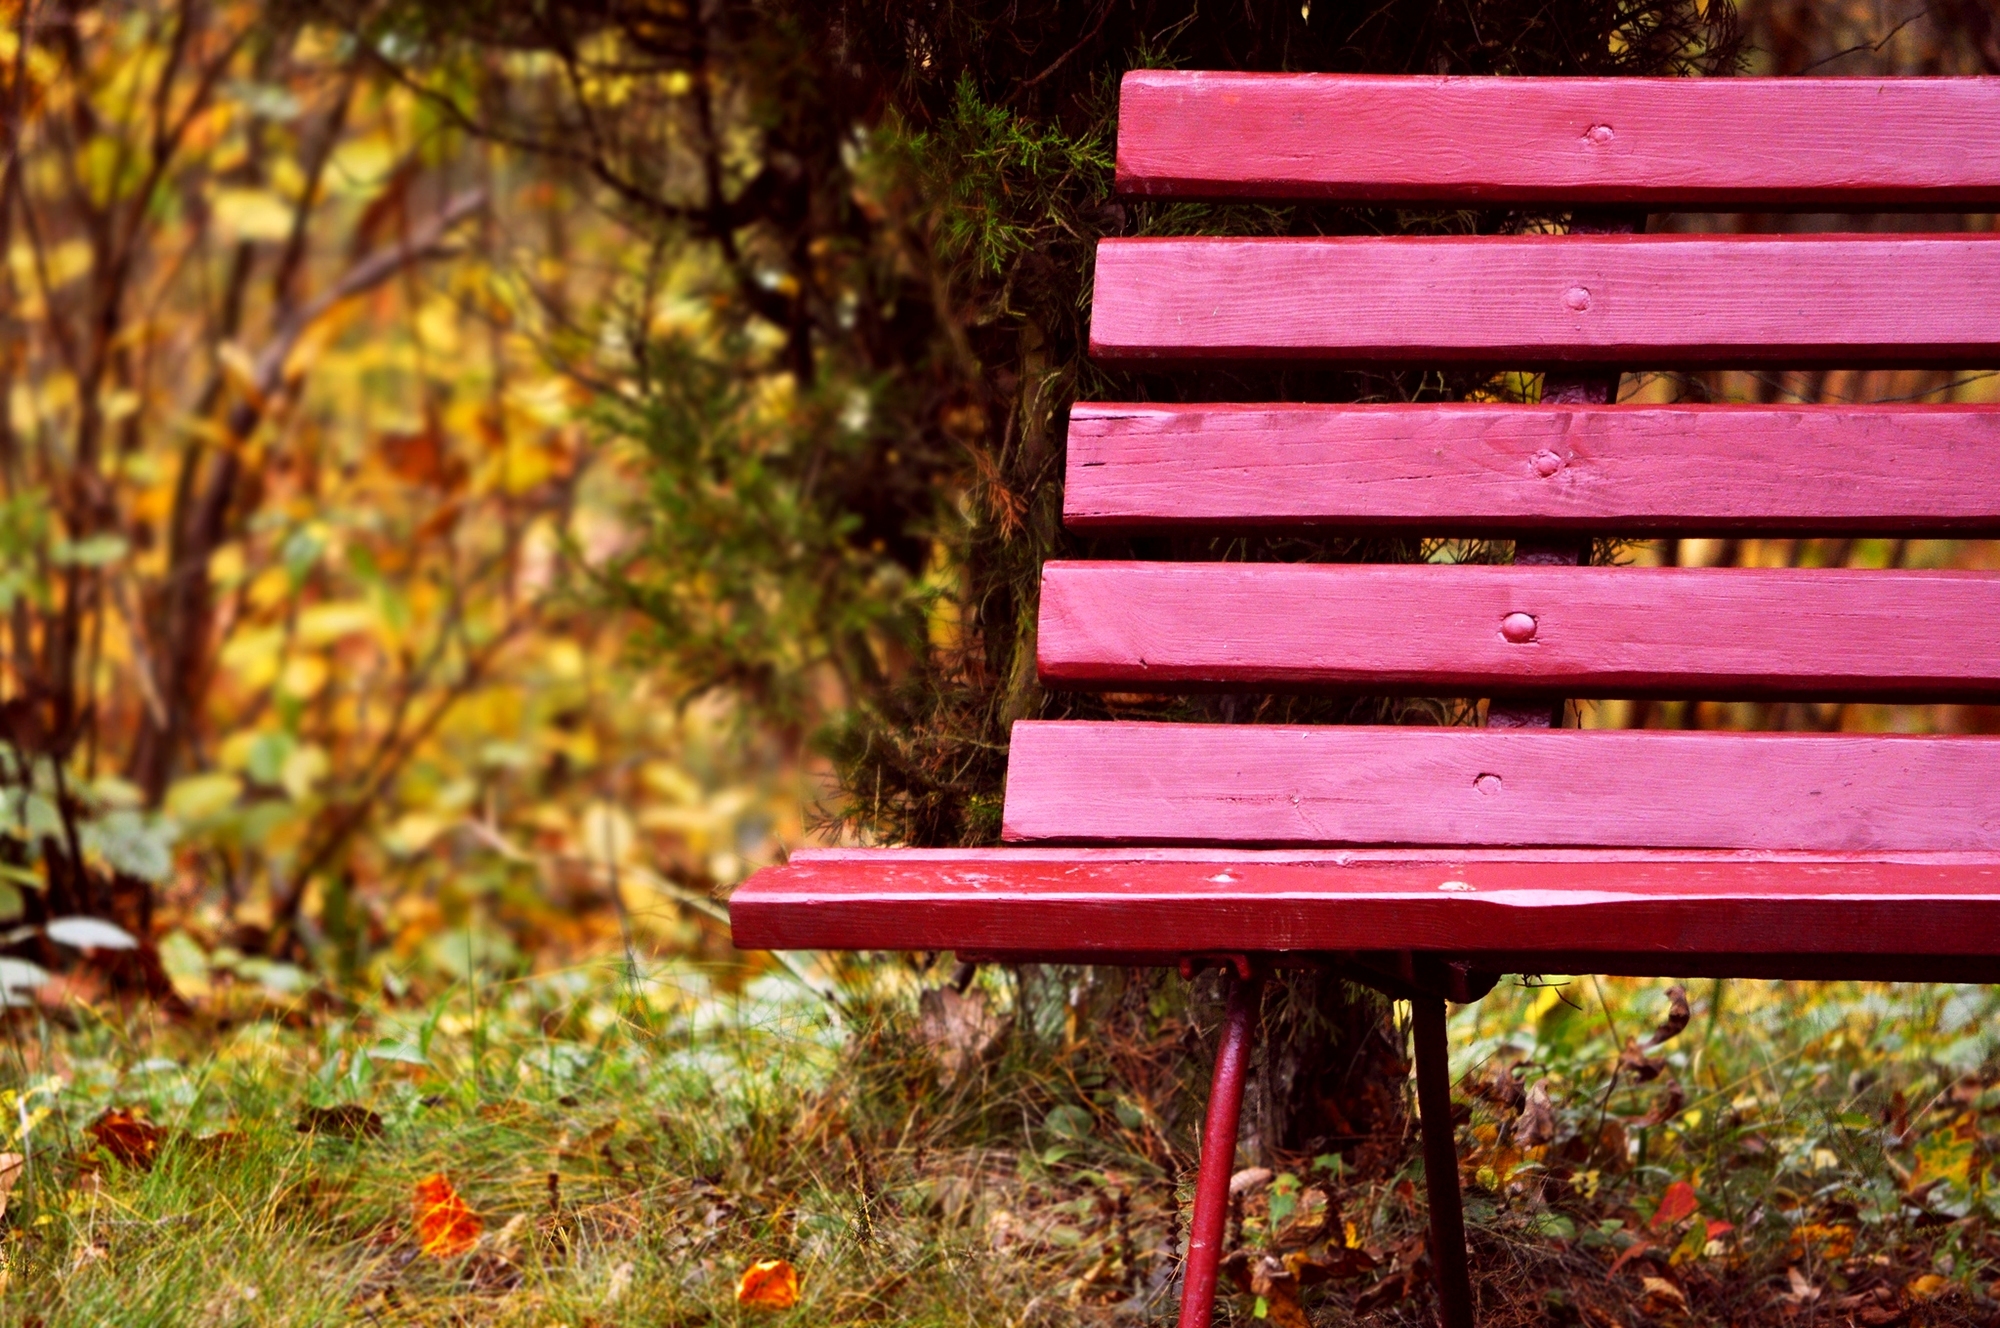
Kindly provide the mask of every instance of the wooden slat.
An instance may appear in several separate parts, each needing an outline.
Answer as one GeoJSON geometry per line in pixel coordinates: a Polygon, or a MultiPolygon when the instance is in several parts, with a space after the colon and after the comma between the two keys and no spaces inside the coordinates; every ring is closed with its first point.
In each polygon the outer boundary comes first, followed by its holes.
{"type": "Polygon", "coordinates": [[[1951,851],[2000,852],[2000,738],[1708,732],[1050,722],[1020,722],[1013,730],[1002,835],[1011,842],[1321,845],[1581,846],[1596,848],[1700,848],[1866,852],[1951,851]]]}
{"type": "Polygon", "coordinates": [[[1565,531],[1650,535],[1704,533],[1989,533],[2000,527],[2000,406],[1687,406],[1586,409],[1504,405],[1157,405],[1084,403],[1073,408],[1068,429],[1065,524],[1084,532],[1310,526],[1420,529],[1437,533],[1565,531]]]}
{"type": "Polygon", "coordinates": [[[1975,208],[2000,203],[2000,79],[1729,78],[1703,79],[1440,78],[1137,71],[1125,75],[1121,96],[1116,185],[1126,193],[1181,197],[1313,198],[1354,201],[1632,205],[1656,211],[1680,207],[1790,209],[1975,208]]]}
{"type": "Polygon", "coordinates": [[[1515,692],[1584,696],[1700,696],[2000,700],[2000,573],[1974,572],[1599,567],[1088,562],[1055,561],[1044,567],[1038,646],[1041,677],[1048,686],[1156,691],[1332,688],[1485,696],[1515,692]]]}
{"type": "Polygon", "coordinates": [[[1186,850],[808,850],[744,883],[729,901],[736,944],[742,948],[951,950],[991,954],[1063,954],[1082,960],[1159,963],[1177,954],[1223,949],[1250,952],[1408,950],[1493,955],[1492,972],[1725,972],[1766,976],[1899,975],[1863,962],[1868,956],[1929,956],[1929,962],[1902,965],[1900,977],[2000,981],[2000,868],[1995,856],[1734,855],[1619,852],[1229,852],[1186,850]]]}
{"type": "Polygon", "coordinates": [[[1594,362],[1651,367],[1734,363],[1860,365],[1996,363],[2000,353],[2000,233],[1950,236],[1519,236],[1462,238],[1112,239],[1098,246],[1090,353],[1107,362],[1242,360],[1389,362],[1416,360],[1525,365],[1594,362]]]}

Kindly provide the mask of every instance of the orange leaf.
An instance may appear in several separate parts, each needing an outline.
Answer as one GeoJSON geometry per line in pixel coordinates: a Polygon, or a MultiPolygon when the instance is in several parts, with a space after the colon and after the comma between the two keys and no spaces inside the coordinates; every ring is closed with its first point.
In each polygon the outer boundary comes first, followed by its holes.
{"type": "Polygon", "coordinates": [[[787,1260],[760,1260],[742,1274],[736,1290],[736,1299],[739,1305],[762,1309],[785,1310],[796,1306],[799,1294],[799,1282],[796,1270],[787,1260]]]}
{"type": "Polygon", "coordinates": [[[1655,1229],[1677,1222],[1693,1215],[1698,1209],[1698,1200],[1692,1185],[1686,1181],[1674,1181],[1664,1192],[1649,1225],[1655,1229]]]}
{"type": "Polygon", "coordinates": [[[117,1108],[105,1112],[87,1128],[98,1146],[119,1163],[142,1170],[150,1169],[165,1132],[145,1120],[133,1110],[117,1108]]]}
{"type": "Polygon", "coordinates": [[[468,1207],[445,1176],[438,1173],[420,1180],[415,1187],[415,1210],[418,1241],[423,1253],[437,1259],[451,1258],[465,1253],[475,1245],[483,1229],[482,1219],[468,1207]]]}

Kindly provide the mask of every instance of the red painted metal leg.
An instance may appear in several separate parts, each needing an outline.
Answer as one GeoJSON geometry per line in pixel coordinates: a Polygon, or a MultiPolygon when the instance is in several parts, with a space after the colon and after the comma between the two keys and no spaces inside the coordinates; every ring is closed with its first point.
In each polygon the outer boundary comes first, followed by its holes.
{"type": "Polygon", "coordinates": [[[1179,1328],[1209,1328],[1229,1210],[1229,1184],[1232,1173],[1245,1077],[1264,984],[1264,973],[1253,969],[1249,978],[1233,978],[1225,1022],[1215,1065],[1202,1142],[1197,1186],[1185,1263],[1179,1328]]]}
{"type": "Polygon", "coordinates": [[[1442,1328],[1474,1328],[1454,1133],[1451,1117],[1445,1001],[1435,996],[1416,996],[1412,1001],[1419,1106],[1431,1232],[1431,1249],[1436,1277],[1442,1328]]]}

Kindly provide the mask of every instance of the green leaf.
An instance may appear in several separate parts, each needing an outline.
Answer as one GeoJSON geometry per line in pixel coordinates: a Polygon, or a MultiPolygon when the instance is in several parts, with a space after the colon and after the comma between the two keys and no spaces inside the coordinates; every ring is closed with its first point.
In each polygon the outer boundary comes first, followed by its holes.
{"type": "Polygon", "coordinates": [[[0,862],[0,881],[10,882],[14,884],[40,890],[45,888],[45,883],[41,875],[30,868],[8,863],[0,862]]]}
{"type": "Polygon", "coordinates": [[[408,1043],[393,1043],[374,1046],[366,1049],[366,1056],[379,1061],[389,1061],[417,1066],[428,1066],[430,1063],[424,1053],[417,1047],[408,1043]]]}
{"type": "Polygon", "coordinates": [[[129,550],[129,543],[121,536],[114,534],[97,534],[78,541],[63,540],[57,543],[51,552],[51,561],[59,565],[102,567],[123,559],[129,550]]]}

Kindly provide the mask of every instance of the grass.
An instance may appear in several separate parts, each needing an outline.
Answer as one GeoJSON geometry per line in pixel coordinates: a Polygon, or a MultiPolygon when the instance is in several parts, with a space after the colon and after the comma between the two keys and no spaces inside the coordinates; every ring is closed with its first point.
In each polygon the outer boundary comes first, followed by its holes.
{"type": "MultiPolygon", "coordinates": [[[[778,971],[659,962],[632,975],[618,964],[357,1007],[323,996],[285,1004],[242,993],[179,1023],[105,1006],[14,1012],[0,1079],[0,1149],[28,1155],[6,1208],[0,1322],[18,1325],[420,1323],[584,1325],[1169,1323],[1214,992],[1198,987],[1190,1029],[1172,989],[1100,972],[1025,987],[990,969],[977,989],[1013,1022],[989,1053],[950,1075],[915,1015],[917,975],[898,962],[847,971],[839,1012],[778,971]],[[439,1259],[419,1249],[412,1201],[418,1181],[444,1174],[483,1224],[471,1250],[439,1259]],[[738,1306],[737,1279],[757,1259],[795,1264],[802,1296],[789,1312],[738,1306]]],[[[1469,1108],[1459,1139],[1484,1324],[1993,1324],[2000,1192],[1986,1174],[1996,1141],[1996,1001],[1984,988],[1695,983],[1686,1028],[1657,1048],[1621,1053],[1663,1016],[1665,983],[1588,980],[1506,987],[1454,1016],[1454,1057],[1469,1108]]],[[[1408,1146],[1368,1175],[1336,1156],[1262,1158],[1274,1176],[1249,1192],[1234,1227],[1232,1323],[1431,1323],[1419,1164],[1408,1146]]]]}

